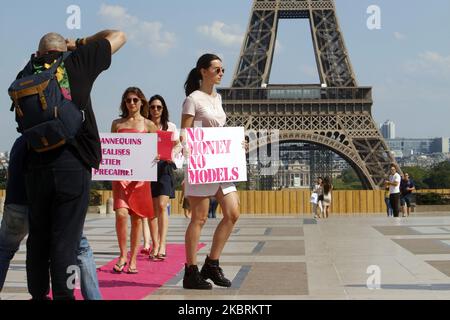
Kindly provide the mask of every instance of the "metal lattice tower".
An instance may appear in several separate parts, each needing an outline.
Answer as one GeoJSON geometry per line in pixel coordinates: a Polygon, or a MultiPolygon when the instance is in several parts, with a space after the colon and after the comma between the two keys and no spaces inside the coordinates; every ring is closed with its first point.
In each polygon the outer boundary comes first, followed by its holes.
{"type": "Polygon", "coordinates": [[[280,143],[293,140],[322,146],[338,154],[350,164],[358,175],[365,189],[377,189],[382,187],[390,164],[395,162],[372,117],[372,87],[358,87],[339,25],[333,0],[254,0],[250,21],[232,83],[232,87],[220,89],[229,126],[242,126],[249,130],[280,130],[280,143]],[[321,83],[316,85],[271,85],[269,82],[276,40],[279,19],[309,19],[318,72],[321,83]]]}

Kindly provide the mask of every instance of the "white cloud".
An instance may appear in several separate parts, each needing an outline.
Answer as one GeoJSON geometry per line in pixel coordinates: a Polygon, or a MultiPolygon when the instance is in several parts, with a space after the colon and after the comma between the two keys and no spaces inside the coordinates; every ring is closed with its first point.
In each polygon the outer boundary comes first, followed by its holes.
{"type": "Polygon", "coordinates": [[[446,56],[442,55],[439,53],[431,51],[426,51],[426,52],[419,54],[418,58],[414,60],[408,61],[405,63],[404,68],[406,72],[414,74],[418,73],[422,73],[436,75],[443,75],[448,77],[450,74],[450,55],[446,56]]]}
{"type": "Polygon", "coordinates": [[[396,31],[395,33],[394,31],[394,37],[398,40],[402,40],[406,39],[406,35],[405,35],[401,33],[396,31]]]}
{"type": "Polygon", "coordinates": [[[243,33],[237,25],[230,26],[220,21],[214,21],[211,26],[203,25],[198,27],[197,31],[207,37],[219,43],[224,46],[231,46],[238,45],[242,44],[243,38],[243,33]]]}
{"type": "Polygon", "coordinates": [[[117,28],[126,32],[129,40],[140,46],[149,48],[147,49],[156,54],[166,54],[171,48],[175,47],[176,41],[176,37],[174,33],[163,31],[163,27],[161,23],[157,21],[148,21],[142,20],[135,16],[129,14],[126,8],[116,5],[112,5],[102,4],[100,8],[99,15],[117,28]]]}

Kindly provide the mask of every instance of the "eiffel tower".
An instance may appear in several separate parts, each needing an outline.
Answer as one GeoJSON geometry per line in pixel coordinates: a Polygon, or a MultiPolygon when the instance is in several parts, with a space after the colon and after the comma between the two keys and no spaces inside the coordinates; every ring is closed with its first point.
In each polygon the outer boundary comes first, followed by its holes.
{"type": "Polygon", "coordinates": [[[382,189],[390,164],[395,162],[372,117],[372,87],[359,87],[350,62],[336,13],[334,0],[254,0],[249,24],[235,72],[231,88],[220,88],[218,92],[222,95],[224,109],[227,114],[229,126],[243,126],[248,131],[279,130],[279,144],[292,142],[308,143],[338,154],[356,171],[364,189],[382,189]],[[279,19],[309,19],[318,72],[321,83],[316,85],[272,85],[269,81],[275,46],[279,19]]]}

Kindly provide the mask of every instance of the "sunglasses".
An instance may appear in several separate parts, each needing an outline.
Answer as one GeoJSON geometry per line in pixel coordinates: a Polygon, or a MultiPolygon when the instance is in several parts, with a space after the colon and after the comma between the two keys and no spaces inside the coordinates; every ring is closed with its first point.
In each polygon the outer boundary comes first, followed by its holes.
{"type": "Polygon", "coordinates": [[[223,68],[218,67],[214,69],[214,72],[218,75],[222,72],[223,75],[225,73],[225,69],[223,68]]]}
{"type": "Polygon", "coordinates": [[[163,108],[164,107],[160,105],[154,106],[156,105],[154,105],[150,106],[151,111],[152,110],[156,110],[161,111],[163,108]]]}
{"type": "Polygon", "coordinates": [[[131,104],[133,102],[135,104],[136,104],[141,100],[137,98],[130,99],[132,98],[128,98],[124,100],[127,102],[125,103],[131,104]]]}

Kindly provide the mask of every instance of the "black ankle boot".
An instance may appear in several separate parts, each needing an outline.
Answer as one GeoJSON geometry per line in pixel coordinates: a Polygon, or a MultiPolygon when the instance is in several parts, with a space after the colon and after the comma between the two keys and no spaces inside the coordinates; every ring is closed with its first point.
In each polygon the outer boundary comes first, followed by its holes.
{"type": "Polygon", "coordinates": [[[211,279],[215,285],[225,287],[231,287],[231,281],[226,278],[225,277],[222,269],[219,265],[219,260],[212,260],[207,256],[204,264],[201,271],[201,275],[205,280],[207,279],[211,279]]]}
{"type": "Polygon", "coordinates": [[[212,288],[212,284],[205,280],[201,275],[198,269],[197,265],[193,265],[189,266],[185,263],[185,272],[183,280],[183,288],[188,289],[207,290],[211,290],[212,288]]]}

